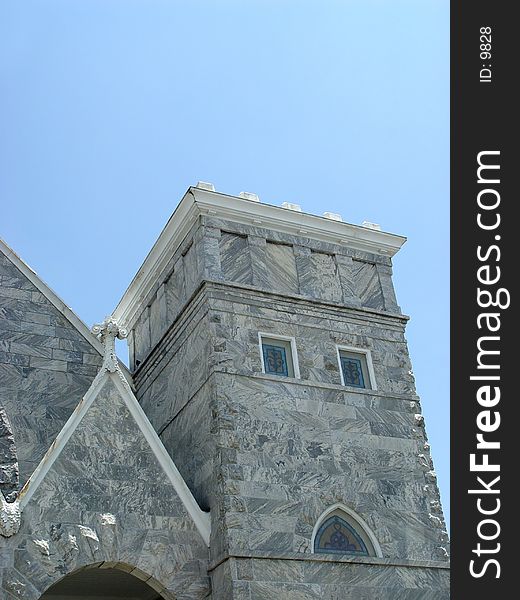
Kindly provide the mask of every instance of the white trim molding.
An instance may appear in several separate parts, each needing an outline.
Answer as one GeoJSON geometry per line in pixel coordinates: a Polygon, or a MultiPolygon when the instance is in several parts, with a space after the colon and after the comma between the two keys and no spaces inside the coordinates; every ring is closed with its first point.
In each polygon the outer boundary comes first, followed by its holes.
{"type": "Polygon", "coordinates": [[[298,236],[304,235],[308,238],[328,243],[344,245],[350,248],[388,257],[392,257],[406,241],[405,237],[339,221],[271,205],[238,196],[234,196],[196,187],[190,187],[185,194],[120,301],[112,315],[122,326],[131,329],[137,316],[137,312],[152,290],[157,278],[166,267],[173,254],[197,220],[202,215],[209,215],[243,224],[263,227],[267,229],[298,236]]]}
{"type": "Polygon", "coordinates": [[[40,463],[20,492],[19,498],[21,510],[26,506],[79,425],[108,379],[114,383],[125,404],[145,438],[167,477],[196,526],[205,543],[209,548],[211,528],[210,514],[201,510],[198,504],[144,412],[127,383],[123,373],[117,364],[113,373],[103,367],[91,386],[64,426],[40,463]]]}
{"type": "MultiPolygon", "coordinates": [[[[357,347],[340,345],[336,345],[336,350],[339,369],[340,372],[341,384],[346,387],[350,387],[345,384],[341,363],[340,352],[343,351],[355,354],[360,354],[365,357],[369,380],[370,387],[364,388],[366,389],[377,391],[377,386],[371,353],[370,349],[357,347]]],[[[358,389],[364,389],[362,388],[355,388],[358,389]]]]}
{"type": "Polygon", "coordinates": [[[263,374],[268,374],[265,370],[265,365],[263,355],[263,344],[262,340],[266,338],[268,339],[284,341],[285,342],[289,342],[291,350],[291,358],[294,375],[288,377],[299,379],[301,378],[300,373],[297,353],[296,342],[295,338],[291,336],[286,336],[265,332],[258,332],[259,348],[261,361],[262,371],[263,374]]]}
{"type": "Polygon", "coordinates": [[[331,514],[337,511],[341,511],[351,518],[354,523],[361,532],[368,539],[374,550],[376,557],[381,558],[383,557],[382,551],[379,543],[374,533],[365,521],[354,511],[342,503],[336,503],[325,510],[316,521],[311,538],[311,553],[315,553],[314,550],[315,538],[320,527],[331,514]]]}

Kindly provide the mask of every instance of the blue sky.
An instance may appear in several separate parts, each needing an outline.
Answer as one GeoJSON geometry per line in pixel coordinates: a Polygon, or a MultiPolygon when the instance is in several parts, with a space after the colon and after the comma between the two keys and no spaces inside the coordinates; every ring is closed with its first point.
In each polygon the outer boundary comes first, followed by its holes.
{"type": "Polygon", "coordinates": [[[347,222],[373,221],[410,239],[394,260],[395,283],[401,307],[411,316],[407,336],[445,508],[449,517],[449,2],[445,0],[241,1],[78,0],[42,0],[0,3],[0,234],[90,326],[111,312],[188,186],[199,180],[212,181],[219,191],[236,195],[243,190],[255,192],[267,203],[296,202],[310,213],[339,212],[347,222]]]}

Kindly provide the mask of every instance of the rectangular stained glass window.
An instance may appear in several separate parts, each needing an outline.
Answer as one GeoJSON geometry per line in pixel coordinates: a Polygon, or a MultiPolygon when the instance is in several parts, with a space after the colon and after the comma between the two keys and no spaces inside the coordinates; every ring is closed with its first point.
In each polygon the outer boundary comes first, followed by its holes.
{"type": "Polygon", "coordinates": [[[285,376],[289,376],[286,349],[282,346],[277,346],[270,344],[266,344],[262,344],[265,373],[285,376]]]}
{"type": "Polygon", "coordinates": [[[263,365],[263,372],[267,374],[289,377],[299,377],[298,366],[294,364],[296,359],[296,352],[294,347],[292,338],[282,338],[267,336],[269,335],[259,334],[260,346],[263,365]]]}
{"type": "Polygon", "coordinates": [[[371,389],[371,385],[367,362],[367,357],[365,353],[351,351],[339,348],[339,360],[341,369],[343,385],[356,388],[371,389]]]}
{"type": "Polygon", "coordinates": [[[345,385],[354,387],[365,388],[364,379],[361,366],[361,360],[359,359],[348,357],[341,357],[341,363],[345,385]]]}

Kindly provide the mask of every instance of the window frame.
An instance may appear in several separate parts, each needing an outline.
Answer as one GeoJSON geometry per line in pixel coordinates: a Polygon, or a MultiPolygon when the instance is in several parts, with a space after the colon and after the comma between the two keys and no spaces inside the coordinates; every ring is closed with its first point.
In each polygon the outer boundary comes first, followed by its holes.
{"type": "Polygon", "coordinates": [[[300,372],[299,368],[295,337],[291,336],[286,336],[265,332],[258,332],[259,347],[262,371],[262,374],[277,377],[283,377],[293,379],[300,379],[300,372]],[[292,366],[294,374],[293,376],[278,375],[266,372],[265,367],[263,351],[263,341],[264,339],[276,341],[277,340],[290,343],[292,366]]]}
{"type": "Polygon", "coordinates": [[[336,345],[336,351],[340,375],[341,385],[350,389],[363,390],[370,390],[377,391],[377,387],[371,352],[369,349],[342,345],[336,345]],[[365,387],[359,387],[351,386],[345,383],[341,361],[341,353],[342,351],[346,353],[362,355],[365,359],[367,375],[369,380],[365,382],[365,387]]]}

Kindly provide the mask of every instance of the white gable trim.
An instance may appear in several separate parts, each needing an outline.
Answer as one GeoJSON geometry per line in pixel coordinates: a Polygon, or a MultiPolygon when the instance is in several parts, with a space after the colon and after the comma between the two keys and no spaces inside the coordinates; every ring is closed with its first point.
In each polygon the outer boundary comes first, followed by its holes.
{"type": "Polygon", "coordinates": [[[89,409],[108,378],[115,384],[129,411],[140,429],[167,477],[171,483],[206,544],[208,547],[210,541],[211,523],[209,513],[202,511],[165,448],[136,398],[127,384],[122,371],[113,373],[101,371],[58,435],[38,466],[20,492],[20,506],[22,510],[26,506],[89,409]]]}
{"type": "Polygon", "coordinates": [[[86,324],[81,320],[47,284],[46,285],[33,269],[22,259],[0,238],[0,249],[5,255],[23,274],[58,310],[77,330],[93,347],[97,353],[103,355],[103,346],[93,335],[86,324]]]}
{"type": "Polygon", "coordinates": [[[124,384],[120,377],[115,374],[111,375],[127,406],[168,478],[192,519],[208,547],[210,542],[211,522],[209,513],[201,510],[198,504],[152,425],[134,395],[124,384]]]}

